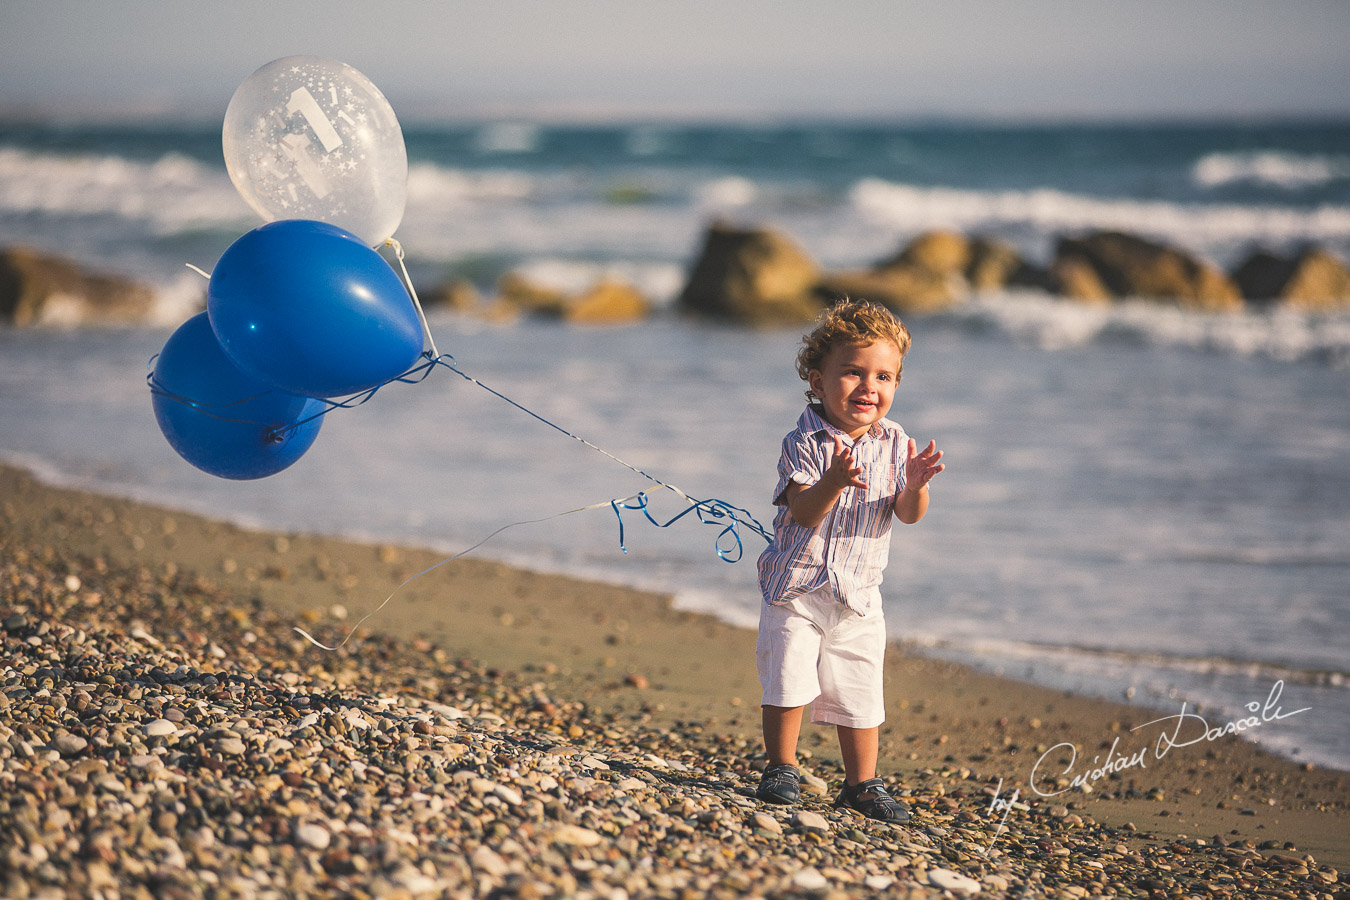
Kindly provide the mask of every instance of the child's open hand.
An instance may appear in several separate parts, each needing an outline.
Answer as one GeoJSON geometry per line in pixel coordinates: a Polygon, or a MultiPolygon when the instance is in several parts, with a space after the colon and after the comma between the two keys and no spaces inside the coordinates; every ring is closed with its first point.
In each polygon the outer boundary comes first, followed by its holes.
{"type": "Polygon", "coordinates": [[[864,488],[868,485],[861,478],[862,468],[854,464],[851,448],[845,446],[841,438],[835,435],[834,439],[834,448],[830,465],[824,474],[821,480],[840,490],[850,486],[864,488]]]}
{"type": "Polygon", "coordinates": [[[919,490],[946,467],[940,463],[943,453],[937,450],[933,440],[922,452],[918,452],[915,440],[911,438],[908,443],[905,467],[905,490],[919,490]]]}

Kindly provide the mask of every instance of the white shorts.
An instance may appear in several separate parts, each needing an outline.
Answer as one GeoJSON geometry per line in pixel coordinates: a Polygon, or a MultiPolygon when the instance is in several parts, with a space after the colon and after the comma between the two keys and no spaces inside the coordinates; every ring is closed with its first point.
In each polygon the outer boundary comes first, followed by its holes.
{"type": "Polygon", "coordinates": [[[886,632],[879,601],[862,617],[835,599],[830,587],[826,586],[781,605],[762,604],[756,650],[758,674],[764,690],[762,705],[792,708],[812,704],[811,721],[816,724],[841,725],[854,728],[872,728],[884,722],[883,673],[886,632]]]}

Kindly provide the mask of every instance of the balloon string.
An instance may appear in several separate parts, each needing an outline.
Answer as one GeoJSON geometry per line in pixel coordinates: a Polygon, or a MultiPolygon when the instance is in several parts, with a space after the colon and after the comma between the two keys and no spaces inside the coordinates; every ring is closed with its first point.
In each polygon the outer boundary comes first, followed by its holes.
{"type": "Polygon", "coordinates": [[[386,246],[391,246],[399,263],[404,283],[414,304],[422,328],[430,348],[430,358],[435,359],[440,356],[430,329],[423,309],[406,267],[404,250],[400,242],[391,236],[385,241],[386,246]]]}
{"type": "Polygon", "coordinates": [[[426,568],[404,580],[375,608],[361,618],[336,645],[325,645],[299,626],[294,626],[293,630],[315,646],[326,651],[334,652],[344,647],[364,623],[384,609],[405,586],[446,565],[467,555],[485,544],[506,530],[524,525],[537,524],[577,513],[608,507],[612,508],[618,517],[620,549],[626,554],[622,510],[641,511],[647,520],[658,527],[665,528],[692,512],[696,512],[699,519],[706,524],[719,524],[712,520],[726,518],[730,520],[716,539],[716,548],[719,558],[728,563],[738,562],[744,553],[737,526],[742,523],[735,513],[744,513],[753,524],[752,529],[767,537],[761,526],[744,510],[731,506],[720,500],[690,501],[693,505],[662,523],[650,513],[647,491],[635,495],[580,507],[535,519],[518,521],[501,526],[471,546],[426,568]],[[734,541],[734,556],[730,547],[723,548],[723,541],[729,534],[734,541]]]}
{"type": "MultiPolygon", "coordinates": [[[[746,510],[717,499],[696,500],[679,488],[664,482],[551,421],[469,375],[457,367],[450,356],[438,356],[396,380],[411,382],[423,380],[439,364],[542,423],[579,442],[684,499],[690,506],[662,523],[651,514],[646,491],[629,497],[585,506],[536,519],[514,522],[500,527],[470,547],[444,559],[403,581],[373,610],[361,618],[335,646],[324,644],[296,625],[293,630],[314,646],[332,653],[345,646],[362,624],[385,608],[399,591],[410,583],[475,550],[506,530],[523,525],[540,523],[564,516],[609,506],[618,518],[620,550],[626,553],[623,511],[640,511],[651,524],[665,529],[690,513],[695,513],[700,522],[708,525],[726,523],[714,543],[718,557],[729,564],[738,562],[745,552],[738,528],[743,524],[769,542],[772,536],[756,518],[746,510]]],[[[369,399],[377,388],[342,403],[333,403],[331,409],[350,404],[359,405],[369,399]]]]}
{"type": "Polygon", "coordinates": [[[381,604],[361,618],[347,633],[339,643],[333,646],[323,644],[306,631],[294,626],[293,630],[317,647],[327,651],[336,651],[347,643],[363,623],[381,611],[400,590],[412,582],[476,550],[501,533],[509,529],[520,526],[540,523],[575,513],[608,506],[609,502],[577,508],[536,519],[514,522],[500,527],[469,547],[434,564],[400,583],[381,604]]]}
{"type": "MultiPolygon", "coordinates": [[[[154,366],[159,354],[156,354],[149,359],[147,379],[152,395],[157,395],[192,408],[204,415],[226,422],[263,426],[268,424],[257,420],[238,418],[224,415],[211,410],[226,410],[249,403],[269,394],[272,390],[266,390],[254,395],[226,403],[210,404],[175,393],[164,386],[156,377],[154,366]]],[[[289,428],[280,428],[267,432],[268,440],[283,441],[288,435],[289,428]]]]}
{"type": "MultiPolygon", "coordinates": [[[[715,524],[724,519],[729,521],[715,543],[719,557],[728,562],[738,561],[744,553],[738,527],[743,525],[766,540],[772,540],[769,531],[746,510],[718,499],[698,500],[674,485],[667,483],[555,423],[473,377],[456,366],[452,357],[443,355],[419,364],[403,374],[343,400],[322,399],[323,408],[311,415],[283,426],[270,429],[267,434],[268,440],[283,441],[298,429],[336,409],[351,409],[369,402],[382,387],[396,382],[414,384],[424,381],[438,366],[442,366],[547,426],[597,452],[652,482],[659,488],[671,491],[685,501],[687,508],[666,522],[657,522],[647,506],[647,491],[623,500],[613,500],[579,509],[571,512],[610,506],[619,518],[621,550],[625,551],[622,510],[640,511],[653,525],[664,528],[692,512],[705,524],[715,524]],[[735,542],[735,555],[722,544],[728,536],[735,542]]],[[[147,381],[152,393],[193,408],[203,415],[229,422],[263,425],[268,424],[229,416],[221,412],[246,403],[260,395],[224,404],[207,404],[168,390],[155,378],[153,356],[148,365],[147,381]]]]}
{"type": "MultiPolygon", "coordinates": [[[[404,284],[413,302],[430,352],[422,354],[427,360],[402,374],[343,400],[323,399],[324,408],[309,417],[269,431],[268,439],[281,440],[305,424],[339,408],[354,408],[370,400],[385,385],[396,382],[412,384],[424,381],[439,364],[524,413],[682,498],[689,506],[664,522],[658,521],[651,512],[646,491],[629,497],[593,504],[535,519],[510,523],[497,529],[470,547],[442,560],[402,582],[373,610],[361,618],[335,647],[324,644],[299,627],[292,628],[313,645],[333,653],[344,646],[364,623],[383,609],[403,587],[482,546],[502,532],[518,526],[540,523],[576,513],[607,507],[614,511],[618,520],[620,550],[626,554],[623,511],[640,511],[649,523],[665,529],[692,512],[703,524],[726,524],[715,541],[716,554],[725,562],[734,563],[742,558],[744,551],[738,528],[743,524],[769,542],[772,538],[766,528],[746,510],[717,499],[697,500],[677,487],[662,481],[495,390],[457,367],[452,357],[440,354],[406,265],[405,252],[400,242],[390,236],[384,244],[393,248],[404,284]],[[729,536],[735,546],[723,544],[729,536]]],[[[212,406],[169,391],[154,377],[152,357],[147,378],[152,392],[189,406],[206,415],[227,421],[242,422],[211,411],[247,403],[252,397],[232,403],[212,406]]],[[[187,267],[209,280],[212,275],[188,262],[187,267]]]]}
{"type": "MultiPolygon", "coordinates": [[[[384,386],[394,383],[416,384],[425,380],[439,366],[444,367],[536,420],[608,458],[684,500],[689,507],[665,523],[656,522],[647,506],[645,492],[621,501],[617,500],[582,508],[587,509],[611,506],[620,519],[620,545],[624,552],[622,510],[640,511],[653,524],[664,528],[691,512],[706,524],[713,524],[713,520],[728,519],[729,523],[717,540],[718,556],[729,562],[737,561],[743,553],[737,527],[744,525],[767,541],[773,539],[768,530],[746,510],[717,499],[698,500],[676,486],[663,481],[528,408],[460,369],[449,355],[442,355],[419,364],[401,375],[342,400],[322,399],[323,408],[314,414],[268,431],[268,440],[283,441],[300,428],[336,409],[351,409],[368,402],[384,386]],[[721,544],[728,535],[736,542],[736,552],[733,558],[721,544]],[[639,505],[628,505],[635,500],[639,505]]],[[[206,404],[168,390],[155,377],[152,356],[147,381],[153,393],[191,407],[202,414],[225,421],[262,425],[266,423],[231,417],[219,412],[249,402],[257,397],[249,397],[226,404],[206,404]]]]}

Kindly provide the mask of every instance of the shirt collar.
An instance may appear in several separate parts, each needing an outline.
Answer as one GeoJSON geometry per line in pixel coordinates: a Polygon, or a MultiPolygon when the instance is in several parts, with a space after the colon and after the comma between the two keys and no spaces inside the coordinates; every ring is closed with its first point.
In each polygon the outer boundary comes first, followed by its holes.
{"type": "MultiPolygon", "coordinates": [[[[801,431],[808,434],[817,434],[823,432],[830,436],[838,435],[847,445],[851,446],[856,442],[851,437],[827,421],[817,410],[815,406],[808,405],[799,419],[798,426],[801,431]]],[[[870,437],[880,437],[884,431],[883,419],[878,419],[859,439],[870,437]]]]}

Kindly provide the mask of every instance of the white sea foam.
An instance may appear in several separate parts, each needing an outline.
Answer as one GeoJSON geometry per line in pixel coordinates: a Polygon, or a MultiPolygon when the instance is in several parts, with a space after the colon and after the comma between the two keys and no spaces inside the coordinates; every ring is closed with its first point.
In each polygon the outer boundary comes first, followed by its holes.
{"type": "Polygon", "coordinates": [[[214,168],[173,152],[151,163],[142,163],[111,155],[59,156],[0,147],[0,209],[5,215],[50,214],[79,217],[113,216],[126,221],[146,223],[155,233],[169,234],[193,228],[232,224],[253,218],[222,168],[214,168]]]}
{"type": "Polygon", "coordinates": [[[470,172],[423,163],[410,166],[408,177],[408,193],[410,202],[434,206],[459,206],[467,203],[484,202],[519,201],[526,200],[537,190],[537,179],[519,171],[497,170],[483,172],[470,172]]]}
{"type": "Polygon", "coordinates": [[[1286,152],[1265,151],[1261,152],[1233,153],[1218,152],[1207,154],[1195,163],[1192,172],[1194,182],[1206,188],[1215,188],[1237,183],[1254,183],[1286,189],[1303,189],[1317,187],[1338,180],[1350,178],[1350,157],[1300,155],[1286,152]]]}
{"type": "Polygon", "coordinates": [[[1201,251],[1209,247],[1255,242],[1282,244],[1303,240],[1342,242],[1350,239],[1350,206],[1326,204],[1312,209],[1270,205],[1198,204],[1091,197],[1049,189],[1022,191],[981,191],[946,188],[925,188],[872,178],[860,180],[851,191],[851,201],[860,214],[882,226],[908,231],[943,226],[970,231],[1008,226],[1029,226],[1045,234],[1088,229],[1113,229],[1168,238],[1201,251]]]}
{"type": "Polygon", "coordinates": [[[1004,333],[1044,350],[1086,346],[1096,342],[1130,342],[1163,347],[1180,347],[1244,357],[1257,357],[1288,362],[1314,361],[1338,368],[1350,368],[1350,315],[1309,313],[1286,310],[1218,315],[1186,311],[1173,306],[1144,301],[1126,302],[1107,307],[1087,306],[1031,293],[1016,292],[977,297],[947,314],[948,319],[1004,333]]]}
{"type": "Polygon", "coordinates": [[[155,286],[154,302],[148,325],[162,327],[176,326],[204,308],[206,291],[208,281],[195,272],[187,271],[163,284],[155,286]]]}
{"type": "Polygon", "coordinates": [[[759,192],[754,182],[747,178],[736,176],[728,176],[704,182],[695,189],[695,197],[697,205],[703,208],[713,210],[746,206],[758,199],[759,192]]]}
{"type": "Polygon", "coordinates": [[[1123,668],[1135,667],[1184,672],[1203,675],[1232,676],[1343,689],[1350,687],[1350,672],[1289,666],[1267,661],[1238,659],[1219,656],[1191,656],[1138,651],[1106,647],[1056,645],[999,638],[980,638],[961,642],[957,645],[938,640],[930,640],[922,643],[931,648],[947,647],[985,656],[1017,660],[1046,661],[1053,657],[1087,671],[1108,664],[1123,668]]]}
{"type": "Polygon", "coordinates": [[[601,263],[555,258],[540,258],[531,261],[515,270],[532,282],[573,294],[581,293],[605,280],[613,280],[631,285],[660,305],[672,301],[682,286],[684,276],[682,268],[675,264],[626,262],[601,263]]]}

